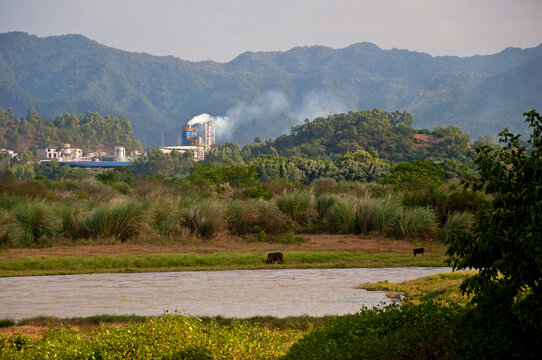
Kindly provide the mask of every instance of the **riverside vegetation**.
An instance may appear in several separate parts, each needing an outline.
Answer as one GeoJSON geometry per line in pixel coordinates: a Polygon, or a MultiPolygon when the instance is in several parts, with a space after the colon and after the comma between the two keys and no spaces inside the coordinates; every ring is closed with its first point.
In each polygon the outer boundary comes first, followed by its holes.
{"type": "MultiPolygon", "coordinates": [[[[302,245],[311,234],[350,234],[363,237],[392,238],[433,243],[439,250],[415,262],[419,265],[442,265],[445,248],[441,244],[454,229],[472,226],[472,212],[485,206],[487,201],[481,194],[467,191],[456,184],[442,184],[435,188],[419,190],[418,194],[397,192],[391,185],[365,184],[320,179],[303,188],[290,188],[291,183],[281,181],[255,187],[250,183],[232,189],[231,184],[205,185],[190,178],[183,182],[154,177],[134,178],[127,172],[115,170],[98,175],[60,180],[21,180],[5,178],[0,182],[0,246],[7,248],[85,245],[114,243],[179,244],[191,243],[204,245],[219,237],[227,237],[242,243],[264,243],[293,247],[286,264],[293,267],[342,266],[397,266],[413,264],[410,252],[378,254],[334,251],[320,252],[294,251],[296,245],[302,245]]],[[[260,268],[265,266],[261,252],[242,251],[237,253],[120,255],[76,257],[53,257],[41,256],[19,259],[3,259],[0,270],[3,275],[66,273],[104,271],[144,270],[260,268]]]]}
{"type": "MultiPolygon", "coordinates": [[[[532,131],[531,137],[526,143],[507,131],[501,133],[503,147],[482,146],[477,149],[477,177],[467,180],[468,188],[448,183],[432,182],[432,175],[421,181],[412,181],[410,171],[392,172],[380,184],[338,183],[322,179],[305,186],[283,182],[267,184],[264,188],[240,182],[234,187],[223,181],[232,169],[207,172],[218,180],[210,187],[208,178],[195,176],[183,182],[149,178],[141,180],[142,192],[123,173],[111,173],[89,181],[95,187],[108,186],[109,196],[105,198],[80,190],[80,196],[67,196],[71,191],[59,185],[67,182],[44,180],[8,183],[9,193],[4,189],[2,197],[2,221],[9,225],[2,236],[8,246],[54,243],[58,241],[95,241],[103,235],[128,243],[136,237],[152,236],[160,231],[152,220],[152,189],[158,189],[160,196],[172,197],[171,189],[183,189],[179,198],[171,198],[173,214],[183,214],[173,228],[202,240],[214,236],[214,229],[220,229],[255,240],[271,240],[282,233],[266,231],[265,224],[275,216],[297,232],[323,232],[402,237],[413,240],[430,234],[425,240],[445,241],[450,264],[456,269],[472,268],[479,271],[466,275],[459,290],[469,296],[467,306],[444,294],[456,291],[454,287],[437,287],[419,296],[412,292],[403,304],[383,308],[363,309],[357,314],[335,317],[305,329],[272,329],[244,321],[234,321],[223,325],[183,316],[166,314],[161,317],[118,327],[104,325],[94,330],[80,331],[67,326],[53,326],[36,341],[18,333],[0,340],[0,355],[6,358],[108,358],[217,359],[226,358],[339,359],[484,359],[539,358],[542,350],[541,230],[540,226],[542,169],[542,117],[533,110],[525,114],[532,131]],[[46,222],[25,220],[23,208],[50,206],[40,202],[43,194],[50,194],[50,203],[62,208],[64,201],[77,210],[63,213],[73,215],[46,222]],[[110,214],[121,217],[136,208],[140,226],[118,226],[110,214]],[[247,232],[228,217],[232,214],[244,214],[243,207],[254,206],[248,217],[252,231],[247,232]],[[79,224],[69,236],[58,232],[65,224],[79,224]],[[270,208],[268,219],[260,220],[260,207],[270,208]],[[96,208],[79,208],[81,199],[96,204],[96,208]],[[147,186],[151,181],[159,181],[164,186],[147,186]],[[29,184],[30,188],[16,195],[19,188],[29,184]],[[220,226],[213,227],[211,219],[219,219],[220,226]],[[51,224],[45,227],[29,225],[37,223],[51,224]],[[110,229],[127,229],[126,233],[110,229]],[[40,191],[29,191],[35,185],[40,191]],[[457,211],[470,211],[471,216],[457,211]]],[[[29,219],[44,219],[49,212],[42,209],[29,219]]],[[[430,175],[431,165],[416,163],[426,169],[430,175]]],[[[169,212],[159,218],[167,220],[169,212]]]]}

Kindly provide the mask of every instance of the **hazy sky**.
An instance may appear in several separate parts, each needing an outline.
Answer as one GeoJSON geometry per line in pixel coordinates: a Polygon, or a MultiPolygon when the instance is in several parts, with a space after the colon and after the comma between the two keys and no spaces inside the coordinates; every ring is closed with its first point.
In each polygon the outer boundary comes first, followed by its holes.
{"type": "Polygon", "coordinates": [[[145,52],[156,55],[171,55],[188,60],[203,60],[228,61],[245,51],[262,51],[287,50],[296,46],[322,45],[339,48],[358,42],[372,42],[385,49],[398,48],[425,52],[435,55],[452,55],[465,56],[495,53],[509,46],[525,48],[539,45],[542,41],[542,0],[177,0],[0,0],[0,32],[23,31],[41,36],[75,33],[84,35],[105,45],[129,51],[145,52]]]}

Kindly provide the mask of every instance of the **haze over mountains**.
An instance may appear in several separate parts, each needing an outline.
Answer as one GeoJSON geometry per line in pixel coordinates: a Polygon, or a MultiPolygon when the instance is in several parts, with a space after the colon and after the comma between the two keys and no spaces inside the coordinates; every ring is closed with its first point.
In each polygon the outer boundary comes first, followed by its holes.
{"type": "Polygon", "coordinates": [[[254,137],[273,137],[289,132],[291,126],[319,116],[378,107],[388,110],[406,109],[412,113],[415,127],[432,127],[440,125],[455,125],[475,137],[488,134],[496,134],[506,126],[515,132],[527,132],[521,114],[531,108],[542,109],[542,45],[528,49],[508,48],[494,55],[466,57],[433,57],[427,54],[402,50],[383,50],[371,43],[358,43],[342,49],[333,49],[321,46],[297,47],[285,52],[246,52],[227,63],[186,61],[172,57],[161,57],[140,53],[132,53],[107,47],[80,35],[67,35],[42,38],[20,32],[0,33],[0,108],[12,107],[15,114],[23,117],[32,104],[42,116],[53,118],[66,112],[84,114],[88,111],[96,111],[101,114],[124,115],[134,128],[134,135],[146,145],[160,145],[163,134],[165,144],[176,144],[182,124],[203,112],[219,118],[217,141],[251,142],[254,137]]]}

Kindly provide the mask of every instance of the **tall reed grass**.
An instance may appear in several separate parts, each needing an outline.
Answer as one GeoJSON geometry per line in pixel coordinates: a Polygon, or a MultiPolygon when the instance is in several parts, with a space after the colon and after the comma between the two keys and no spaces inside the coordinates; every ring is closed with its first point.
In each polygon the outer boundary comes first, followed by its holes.
{"type": "Polygon", "coordinates": [[[380,199],[372,199],[368,205],[368,215],[371,220],[372,226],[370,227],[381,235],[387,236],[392,234],[394,220],[397,214],[402,210],[402,206],[397,198],[390,196],[389,197],[380,199]]]}
{"type": "Polygon", "coordinates": [[[469,231],[473,225],[474,217],[471,213],[467,212],[455,212],[449,215],[446,222],[441,230],[440,235],[443,240],[447,241],[449,236],[452,232],[459,231],[469,231]]]}
{"type": "Polygon", "coordinates": [[[143,206],[134,202],[128,202],[123,204],[122,203],[115,206],[99,206],[87,219],[84,224],[84,234],[94,238],[103,237],[114,237],[124,242],[129,239],[138,235],[145,221],[145,210],[143,206]]]}
{"type": "Polygon", "coordinates": [[[284,192],[277,197],[275,201],[279,209],[285,213],[298,223],[302,225],[308,224],[316,220],[317,217],[316,204],[314,193],[310,190],[295,190],[288,193],[284,192]]]}
{"type": "Polygon", "coordinates": [[[328,210],[341,198],[337,195],[335,194],[331,194],[325,193],[321,195],[316,199],[316,206],[318,213],[320,222],[325,221],[327,217],[328,210]]]}
{"type": "Polygon", "coordinates": [[[286,214],[279,210],[276,203],[262,200],[249,200],[247,201],[235,200],[228,203],[226,210],[226,218],[229,230],[234,234],[238,235],[253,234],[258,234],[262,232],[271,235],[286,233],[292,229],[292,222],[286,214]]]}
{"type": "Polygon", "coordinates": [[[16,220],[9,212],[4,210],[0,208],[0,247],[9,246],[13,244],[15,239],[14,238],[14,230],[16,226],[16,220]]]}
{"type": "Polygon", "coordinates": [[[422,238],[426,240],[434,239],[438,230],[438,222],[434,209],[423,207],[416,207],[412,208],[402,208],[397,214],[394,220],[394,232],[396,236],[408,239],[422,238]]]}
{"type": "Polygon", "coordinates": [[[356,232],[356,223],[357,203],[355,200],[347,198],[338,198],[330,208],[327,213],[327,228],[330,232],[335,233],[351,234],[356,232]]]}
{"type": "Polygon", "coordinates": [[[169,195],[162,195],[164,196],[155,198],[151,203],[149,214],[149,220],[151,227],[161,235],[168,235],[168,236],[184,234],[185,228],[182,224],[182,217],[180,212],[178,199],[169,195]]]}
{"type": "Polygon", "coordinates": [[[53,234],[53,223],[50,215],[51,209],[42,201],[33,201],[31,202],[23,202],[15,207],[12,212],[12,213],[16,220],[19,228],[18,237],[19,242],[26,244],[32,244],[39,243],[45,236],[53,234]]]}
{"type": "Polygon", "coordinates": [[[182,204],[180,211],[183,225],[189,229],[191,233],[206,239],[213,237],[225,229],[225,219],[221,205],[216,201],[209,199],[202,199],[188,204],[182,204]]]}
{"type": "Polygon", "coordinates": [[[365,235],[366,235],[376,227],[375,225],[376,217],[373,210],[374,205],[371,204],[374,200],[368,196],[364,197],[366,198],[361,199],[357,206],[356,213],[356,230],[365,235]]]}
{"type": "Polygon", "coordinates": [[[68,238],[74,241],[85,237],[84,221],[82,218],[81,209],[77,207],[68,204],[61,207],[60,210],[60,214],[62,226],[61,234],[66,238],[68,238]]]}

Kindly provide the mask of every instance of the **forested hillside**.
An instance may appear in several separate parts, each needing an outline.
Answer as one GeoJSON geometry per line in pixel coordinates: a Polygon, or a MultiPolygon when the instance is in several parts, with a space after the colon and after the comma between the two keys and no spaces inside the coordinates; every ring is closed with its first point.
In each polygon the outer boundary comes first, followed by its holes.
{"type": "Polygon", "coordinates": [[[470,147],[469,136],[455,126],[437,127],[431,131],[425,129],[419,130],[412,127],[412,117],[410,113],[397,111],[391,112],[378,109],[332,115],[326,118],[317,118],[292,128],[290,135],[283,135],[275,139],[270,138],[265,141],[258,137],[254,138],[254,143],[241,147],[236,143],[216,144],[207,155],[205,162],[232,163],[246,163],[252,165],[257,169],[260,180],[268,182],[278,178],[296,182],[309,183],[320,178],[330,178],[338,180],[370,182],[386,176],[395,162],[430,161],[438,164],[448,178],[459,177],[471,168],[474,152],[470,147]]]}
{"type": "Polygon", "coordinates": [[[79,35],[56,36],[41,38],[18,32],[0,34],[0,106],[6,109],[11,106],[18,117],[23,116],[32,104],[44,116],[50,118],[63,113],[86,113],[93,110],[101,115],[124,115],[133,126],[135,135],[146,145],[159,145],[163,133],[166,144],[176,144],[181,125],[194,116],[204,112],[216,116],[227,116],[227,124],[218,129],[217,141],[233,141],[243,144],[250,143],[254,137],[276,137],[303,123],[304,119],[377,107],[388,109],[408,109],[412,114],[415,126],[426,127],[456,125],[473,137],[489,134],[495,135],[505,126],[516,132],[526,132],[521,116],[525,109],[542,107],[542,46],[529,49],[508,48],[497,54],[464,58],[450,56],[440,57],[404,50],[383,50],[374,44],[360,43],[338,50],[320,46],[295,48],[285,52],[247,52],[227,63],[185,61],[174,57],[161,57],[122,51],[106,47],[79,35]]]}
{"type": "Polygon", "coordinates": [[[65,114],[61,116],[57,116],[55,120],[49,120],[41,117],[35,109],[31,106],[25,118],[18,118],[10,108],[6,111],[0,108],[0,148],[4,148],[19,151],[27,149],[34,150],[40,147],[51,146],[57,147],[63,144],[68,143],[85,151],[92,151],[100,149],[111,152],[115,146],[124,146],[128,151],[137,150],[142,150],[141,143],[133,137],[133,132],[130,123],[122,117],[116,117],[108,115],[104,118],[94,112],[90,112],[85,115],[65,114]]]}
{"type": "Polygon", "coordinates": [[[425,129],[419,130],[412,127],[413,123],[411,114],[406,111],[401,112],[397,111],[391,112],[377,109],[331,115],[325,118],[317,118],[312,121],[307,121],[302,125],[292,127],[290,135],[283,135],[275,139],[268,139],[264,141],[258,137],[254,139],[254,143],[240,148],[233,145],[216,146],[207,157],[213,161],[237,161],[241,158],[248,159],[263,155],[277,155],[287,157],[293,156],[312,159],[331,160],[341,158],[347,153],[354,153],[358,151],[364,151],[382,159],[397,162],[424,160],[442,161],[446,159],[453,159],[464,162],[473,157],[468,134],[453,126],[435,128],[431,131],[425,129]]]}

